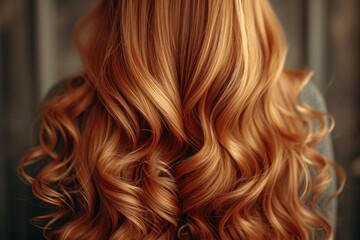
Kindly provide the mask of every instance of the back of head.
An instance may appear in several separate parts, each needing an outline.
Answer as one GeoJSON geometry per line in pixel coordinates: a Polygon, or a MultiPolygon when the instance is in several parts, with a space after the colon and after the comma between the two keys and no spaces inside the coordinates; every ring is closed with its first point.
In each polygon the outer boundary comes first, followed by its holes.
{"type": "Polygon", "coordinates": [[[46,227],[58,226],[43,232],[49,237],[64,239],[262,239],[308,239],[320,228],[330,239],[334,233],[330,225],[317,209],[316,201],[332,179],[329,169],[330,161],[316,151],[315,146],[329,130],[325,120],[326,115],[298,102],[298,96],[311,74],[284,70],[286,46],[282,30],[267,0],[168,0],[136,0],[128,1],[102,0],[75,28],[75,39],[84,63],[84,75],[80,78],[68,79],[66,90],[44,103],[38,136],[40,144],[24,157],[19,167],[20,172],[33,187],[34,194],[43,201],[56,207],[54,211],[44,216],[46,227]],[[25,166],[36,162],[45,162],[33,176],[25,172],[25,166]],[[319,132],[313,129],[313,120],[318,120],[319,132]]]}

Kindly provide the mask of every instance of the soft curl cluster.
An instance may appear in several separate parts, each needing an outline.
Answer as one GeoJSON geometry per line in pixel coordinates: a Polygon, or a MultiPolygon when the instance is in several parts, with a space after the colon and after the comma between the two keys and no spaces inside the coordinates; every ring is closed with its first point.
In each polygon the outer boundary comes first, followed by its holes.
{"type": "Polygon", "coordinates": [[[331,240],[335,232],[317,203],[333,179],[332,168],[341,181],[333,197],[339,194],[345,182],[339,167],[316,150],[316,146],[333,127],[333,120],[328,113],[320,112],[299,101],[299,94],[311,77],[311,73],[284,69],[287,48],[282,30],[267,0],[130,0],[126,1],[102,0],[75,26],[75,41],[83,60],[84,71],[81,76],[68,79],[64,88],[42,104],[36,146],[24,156],[18,167],[19,173],[31,185],[34,195],[50,207],[48,212],[35,218],[36,222],[43,225],[43,234],[48,239],[295,239],[312,239],[321,236],[331,240]]]}

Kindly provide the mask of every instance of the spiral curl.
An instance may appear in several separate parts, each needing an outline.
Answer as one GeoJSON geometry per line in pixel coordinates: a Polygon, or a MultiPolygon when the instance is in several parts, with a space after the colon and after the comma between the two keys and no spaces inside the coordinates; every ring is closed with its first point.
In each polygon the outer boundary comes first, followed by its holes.
{"type": "Polygon", "coordinates": [[[339,195],[344,185],[344,175],[341,168],[316,150],[316,146],[333,128],[332,116],[299,102],[298,96],[311,77],[311,73],[288,70],[284,68],[286,45],[281,28],[267,0],[194,1],[190,0],[164,1],[157,0],[109,1],[102,0],[75,28],[75,39],[84,63],[84,75],[66,80],[66,88],[43,104],[38,133],[38,144],[23,157],[17,170],[30,185],[35,196],[52,207],[52,211],[33,220],[43,224],[43,234],[48,239],[297,239],[314,239],[319,229],[328,239],[333,238],[333,230],[327,219],[320,211],[318,201],[334,179],[330,168],[335,169],[340,181],[333,198],[339,195]],[[29,166],[38,166],[32,173],[26,170],[29,166]]]}

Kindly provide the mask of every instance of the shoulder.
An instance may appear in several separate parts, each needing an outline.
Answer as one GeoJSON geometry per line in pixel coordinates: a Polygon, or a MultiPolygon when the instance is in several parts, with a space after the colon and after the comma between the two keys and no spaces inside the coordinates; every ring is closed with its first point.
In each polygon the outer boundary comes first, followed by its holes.
{"type": "MultiPolygon", "coordinates": [[[[326,102],[323,96],[320,91],[317,87],[313,82],[309,81],[305,86],[301,92],[299,96],[299,98],[300,102],[306,104],[320,112],[328,112],[326,102]]],[[[330,134],[327,134],[323,139],[317,146],[317,150],[321,153],[325,155],[327,157],[332,160],[334,160],[334,155],[331,136],[330,134]]],[[[326,119],[328,127],[330,123],[328,120],[330,119],[326,119]]]]}
{"type": "Polygon", "coordinates": [[[60,80],[53,84],[53,85],[42,100],[42,102],[46,102],[53,98],[54,97],[62,93],[66,90],[67,82],[68,80],[66,79],[62,79],[64,80],[60,80]]]}
{"type": "Polygon", "coordinates": [[[85,79],[84,77],[79,75],[79,76],[70,77],[68,78],[62,79],[53,84],[49,91],[46,94],[41,100],[42,105],[43,104],[49,101],[55,97],[60,95],[67,91],[68,89],[77,85],[79,85],[82,83],[84,83],[85,79]]]}
{"type": "MultiPolygon", "coordinates": [[[[327,112],[327,106],[325,100],[323,96],[317,87],[313,82],[309,81],[303,89],[300,94],[299,98],[300,102],[304,103],[321,112],[327,112]]],[[[316,147],[318,151],[329,159],[335,162],[334,153],[332,139],[330,134],[327,134],[322,140],[316,147]]],[[[337,183],[336,176],[334,169],[330,168],[331,174],[333,175],[333,179],[330,184],[327,190],[323,194],[322,198],[318,201],[320,206],[325,206],[327,198],[328,200],[335,192],[337,187],[337,183]]],[[[326,218],[334,229],[336,226],[336,220],[335,218],[337,214],[337,199],[333,199],[330,203],[329,208],[329,213],[323,213],[326,218]]]]}
{"type": "Polygon", "coordinates": [[[53,84],[50,88],[42,98],[40,98],[40,102],[37,104],[36,108],[32,117],[33,119],[32,127],[33,131],[38,131],[41,120],[42,114],[45,108],[51,107],[49,108],[53,108],[53,103],[57,102],[61,98],[69,95],[69,88],[71,88],[84,82],[85,78],[79,75],[77,76],[62,79],[53,84]]]}
{"type": "Polygon", "coordinates": [[[327,108],[325,100],[323,96],[317,86],[311,81],[309,81],[305,86],[301,92],[299,96],[299,98],[301,102],[309,105],[317,110],[322,112],[326,112],[327,110],[327,108]]]}

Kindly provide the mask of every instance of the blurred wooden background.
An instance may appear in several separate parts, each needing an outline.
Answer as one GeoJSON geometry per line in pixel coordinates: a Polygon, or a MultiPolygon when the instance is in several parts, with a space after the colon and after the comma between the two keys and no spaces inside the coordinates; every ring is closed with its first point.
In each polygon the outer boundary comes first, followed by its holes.
{"type": "MultiPolygon", "coordinates": [[[[40,231],[29,223],[29,218],[34,214],[32,206],[37,203],[31,200],[30,189],[19,180],[16,173],[16,164],[29,146],[29,127],[39,101],[55,82],[79,71],[81,67],[77,53],[71,41],[71,30],[73,25],[82,14],[91,7],[94,0],[0,0],[0,239],[41,239],[40,231]]],[[[360,47],[359,30],[360,2],[356,0],[270,0],[284,26],[289,45],[289,52],[287,66],[294,68],[306,68],[315,70],[313,80],[327,99],[328,109],[336,118],[336,127],[333,133],[336,160],[344,167],[348,175],[348,182],[344,193],[339,200],[339,219],[336,239],[352,240],[360,239],[360,221],[357,217],[360,213],[360,172],[359,119],[360,101],[358,91],[360,91],[359,80],[360,47]]]]}

